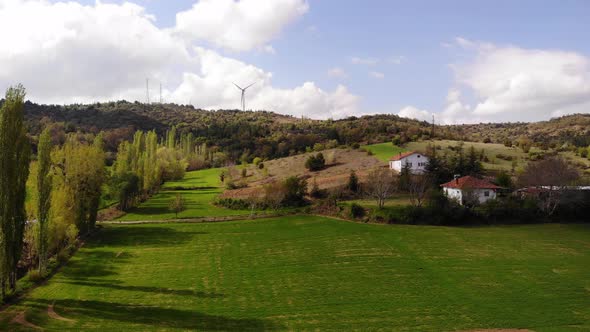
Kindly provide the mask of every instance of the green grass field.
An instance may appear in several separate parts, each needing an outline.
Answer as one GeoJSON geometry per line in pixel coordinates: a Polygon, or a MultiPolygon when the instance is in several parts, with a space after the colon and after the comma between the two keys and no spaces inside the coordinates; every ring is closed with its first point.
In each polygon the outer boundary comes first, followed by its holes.
{"type": "Polygon", "coordinates": [[[223,189],[220,182],[219,177],[221,169],[217,168],[187,172],[183,180],[166,182],[160,191],[149,199],[130,211],[125,215],[116,220],[122,221],[141,220],[160,220],[173,219],[177,216],[169,209],[169,202],[175,197],[177,193],[181,194],[185,201],[186,209],[178,214],[178,218],[218,217],[223,216],[246,215],[251,211],[227,209],[213,205],[212,203],[216,196],[221,193],[223,189]]]}
{"type": "MultiPolygon", "coordinates": [[[[507,147],[501,144],[496,144],[476,142],[464,142],[464,149],[466,152],[473,146],[478,152],[483,149],[488,161],[482,163],[485,169],[490,170],[500,170],[511,171],[513,162],[497,157],[500,154],[512,157],[516,162],[516,169],[521,169],[527,164],[526,155],[520,148],[512,147],[507,147]]],[[[374,153],[375,157],[383,161],[388,161],[390,157],[401,152],[414,150],[424,152],[427,146],[432,141],[419,141],[417,142],[411,142],[402,147],[395,146],[390,142],[361,146],[365,149],[374,153]]],[[[438,152],[441,156],[447,153],[453,153],[447,148],[450,146],[456,146],[459,141],[445,140],[435,140],[435,145],[440,148],[438,152]]],[[[573,162],[585,165],[590,165],[590,161],[575,155],[571,152],[562,152],[560,155],[573,162]]],[[[536,148],[532,148],[531,151],[536,152],[541,152],[536,148]]]]}
{"type": "Polygon", "coordinates": [[[11,321],[22,312],[26,321],[50,331],[85,331],[292,330],[335,330],[448,331],[487,328],[528,328],[535,331],[589,331],[590,324],[590,225],[556,225],[558,224],[467,228],[396,226],[360,224],[309,216],[293,216],[274,219],[219,223],[179,224],[107,225],[78,252],[67,265],[46,284],[35,289],[19,303],[0,313],[0,330],[23,331],[30,329],[11,321]]]}
{"type": "Polygon", "coordinates": [[[409,150],[402,147],[395,146],[390,142],[382,143],[369,145],[365,145],[361,147],[368,151],[371,151],[374,155],[374,156],[383,161],[389,161],[389,159],[395,155],[409,150]]]}

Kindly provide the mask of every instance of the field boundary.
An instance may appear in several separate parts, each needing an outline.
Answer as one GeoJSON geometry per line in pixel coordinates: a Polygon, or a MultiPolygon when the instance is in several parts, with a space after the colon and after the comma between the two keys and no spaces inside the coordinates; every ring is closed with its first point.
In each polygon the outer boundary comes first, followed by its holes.
{"type": "Polygon", "coordinates": [[[297,214],[295,213],[284,213],[278,212],[276,213],[270,213],[249,215],[240,215],[217,217],[186,218],[184,219],[166,219],[152,220],[120,221],[114,220],[97,222],[97,224],[146,224],[169,223],[210,223],[231,221],[235,221],[253,219],[261,219],[277,217],[288,215],[297,214]]]}

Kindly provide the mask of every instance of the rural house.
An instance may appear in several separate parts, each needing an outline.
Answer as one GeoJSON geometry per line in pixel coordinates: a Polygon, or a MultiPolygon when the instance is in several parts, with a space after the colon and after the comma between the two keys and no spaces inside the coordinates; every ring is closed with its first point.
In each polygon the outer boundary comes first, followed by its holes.
{"type": "Polygon", "coordinates": [[[418,174],[423,173],[428,162],[428,157],[422,154],[415,151],[408,152],[404,152],[390,158],[389,163],[389,168],[401,172],[404,165],[408,165],[412,173],[418,174]]]}
{"type": "Polygon", "coordinates": [[[441,185],[446,196],[450,199],[456,200],[459,204],[463,205],[469,202],[478,203],[484,203],[489,200],[497,198],[497,191],[502,187],[497,186],[491,182],[471,176],[465,176],[463,177],[457,177],[451,181],[441,185]]]}

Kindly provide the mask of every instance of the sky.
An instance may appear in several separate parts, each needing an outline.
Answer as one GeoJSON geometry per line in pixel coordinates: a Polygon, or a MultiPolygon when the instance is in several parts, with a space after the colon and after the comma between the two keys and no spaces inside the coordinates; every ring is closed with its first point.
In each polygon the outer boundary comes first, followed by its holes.
{"type": "Polygon", "coordinates": [[[26,86],[29,100],[40,103],[87,103],[117,100],[146,101],[146,78],[149,82],[150,101],[159,101],[159,89],[161,84],[163,101],[187,104],[206,109],[240,109],[240,91],[232,84],[245,85],[255,83],[246,93],[246,107],[317,119],[338,118],[384,113],[430,121],[445,124],[489,122],[537,121],[568,114],[590,112],[590,0],[533,1],[496,1],[292,0],[167,0],[94,1],[0,0],[0,89],[20,82],[26,86]]]}

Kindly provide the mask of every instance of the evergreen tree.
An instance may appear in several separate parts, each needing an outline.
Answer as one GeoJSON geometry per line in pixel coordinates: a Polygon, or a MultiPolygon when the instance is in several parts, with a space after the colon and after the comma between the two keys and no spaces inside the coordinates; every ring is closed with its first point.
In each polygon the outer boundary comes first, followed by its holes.
{"type": "Polygon", "coordinates": [[[30,147],[24,124],[24,104],[25,88],[21,85],[7,89],[4,105],[0,109],[0,282],[1,294],[4,299],[7,284],[13,291],[16,287],[17,265],[21,255],[23,247],[24,230],[26,219],[25,207],[26,183],[29,172],[30,147]]]}
{"type": "Polygon", "coordinates": [[[360,187],[359,180],[354,170],[352,170],[350,174],[347,186],[348,190],[349,190],[353,193],[357,193],[360,191],[360,187]]]}
{"type": "Polygon", "coordinates": [[[445,163],[445,159],[440,157],[437,155],[435,147],[430,144],[427,148],[427,154],[429,158],[428,162],[425,167],[425,174],[430,178],[435,186],[437,186],[447,181],[452,177],[445,163]]]}
{"type": "Polygon", "coordinates": [[[38,239],[39,272],[44,273],[47,265],[48,243],[48,222],[51,203],[52,177],[50,172],[51,164],[51,153],[52,145],[50,131],[47,127],[42,133],[39,138],[37,157],[37,182],[38,198],[37,203],[38,239]]]}
{"type": "Polygon", "coordinates": [[[477,176],[481,175],[483,172],[483,168],[478,155],[474,147],[472,146],[471,145],[464,170],[466,175],[470,175],[477,176]]]}
{"type": "Polygon", "coordinates": [[[411,172],[411,168],[407,162],[402,166],[402,167],[400,172],[398,186],[399,186],[398,190],[405,192],[409,191],[411,172]]]}

